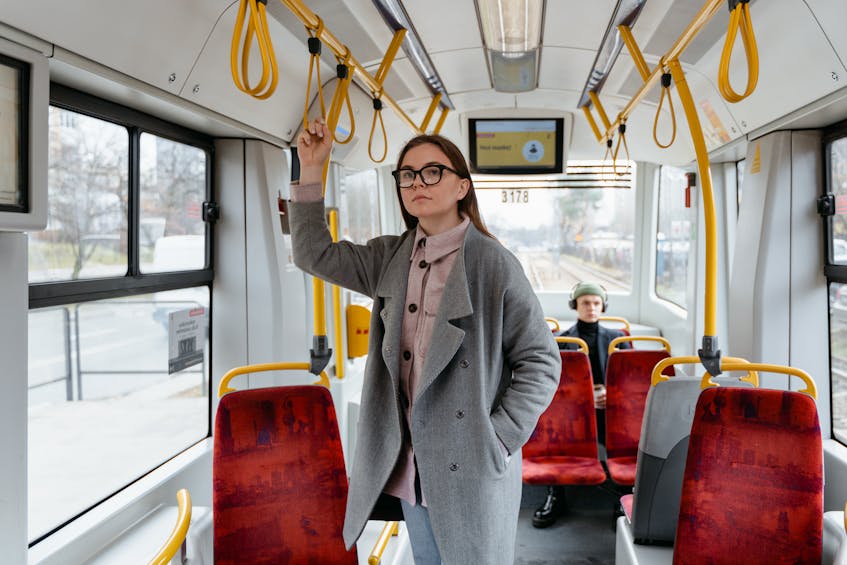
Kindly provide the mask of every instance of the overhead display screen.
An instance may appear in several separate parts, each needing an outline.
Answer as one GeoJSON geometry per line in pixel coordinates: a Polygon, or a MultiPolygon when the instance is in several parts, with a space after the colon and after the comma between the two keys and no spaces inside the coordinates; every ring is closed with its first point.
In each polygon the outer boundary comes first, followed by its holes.
{"type": "Polygon", "coordinates": [[[471,168],[475,173],[508,174],[549,174],[562,172],[563,150],[563,118],[529,118],[507,119],[470,118],[469,123],[469,141],[471,168]]]}

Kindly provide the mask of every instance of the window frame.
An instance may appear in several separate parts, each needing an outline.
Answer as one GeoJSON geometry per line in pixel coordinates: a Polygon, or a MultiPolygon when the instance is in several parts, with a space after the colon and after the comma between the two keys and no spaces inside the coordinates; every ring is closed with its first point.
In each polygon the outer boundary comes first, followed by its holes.
{"type": "Polygon", "coordinates": [[[205,202],[214,201],[214,143],[211,137],[153,116],[63,85],[51,83],[50,105],[109,122],[127,129],[129,139],[128,234],[128,259],[127,272],[122,276],[114,276],[95,279],[40,282],[29,284],[29,309],[114,298],[206,285],[211,289],[214,272],[213,258],[214,240],[213,224],[208,223],[205,246],[205,267],[199,270],[143,274],[140,270],[139,239],[140,171],[140,137],[143,132],[199,148],[207,154],[206,186],[205,202]]]}

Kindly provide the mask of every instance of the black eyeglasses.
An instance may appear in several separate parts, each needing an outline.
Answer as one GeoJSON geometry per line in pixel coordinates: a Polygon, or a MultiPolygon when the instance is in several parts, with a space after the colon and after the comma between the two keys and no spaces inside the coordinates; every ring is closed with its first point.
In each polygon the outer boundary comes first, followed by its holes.
{"type": "Polygon", "coordinates": [[[461,177],[457,171],[443,164],[434,164],[425,166],[418,170],[408,168],[404,168],[392,171],[392,174],[395,179],[397,186],[402,189],[412,188],[416,177],[418,174],[425,185],[432,185],[437,184],[441,179],[445,169],[461,177]]]}

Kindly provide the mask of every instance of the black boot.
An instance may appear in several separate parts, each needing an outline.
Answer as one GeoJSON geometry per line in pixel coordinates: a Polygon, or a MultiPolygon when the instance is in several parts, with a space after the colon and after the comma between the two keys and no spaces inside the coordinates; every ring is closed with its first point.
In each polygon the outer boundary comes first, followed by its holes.
{"type": "Polygon", "coordinates": [[[561,511],[561,507],[564,501],[561,490],[551,486],[548,489],[547,497],[543,506],[535,510],[532,521],[534,528],[545,528],[554,524],[561,511]]]}

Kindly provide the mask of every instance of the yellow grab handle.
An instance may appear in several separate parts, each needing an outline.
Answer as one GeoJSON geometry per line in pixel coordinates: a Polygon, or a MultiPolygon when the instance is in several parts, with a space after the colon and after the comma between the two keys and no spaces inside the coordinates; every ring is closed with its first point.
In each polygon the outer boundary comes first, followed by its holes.
{"type": "MultiPolygon", "coordinates": [[[[817,399],[817,392],[815,383],[809,375],[805,371],[793,367],[778,365],[760,363],[730,362],[726,363],[722,361],[721,368],[724,371],[753,371],[777,373],[797,376],[806,383],[806,387],[798,392],[809,394],[813,399],[817,399]]],[[[718,386],[709,379],[707,385],[718,386]]],[[[703,384],[703,389],[707,386],[703,384]]]]}
{"type": "Polygon", "coordinates": [[[731,103],[736,103],[751,95],[757,85],[759,64],[757,47],[750,14],[748,2],[740,2],[731,12],[728,30],[721,56],[718,77],[718,87],[722,96],[731,103]],[[748,81],[746,91],[742,94],[736,93],[730,84],[729,75],[729,69],[731,56],[736,34],[740,31],[747,60],[748,81]]]}
{"type": "MultiPolygon", "coordinates": [[[[651,377],[651,386],[655,386],[660,382],[670,380],[670,377],[662,374],[665,368],[672,365],[685,364],[699,364],[702,360],[696,356],[681,356],[679,357],[670,357],[659,362],[654,368],[651,377]]],[[[750,383],[755,387],[759,387],[758,374],[755,370],[748,370],[748,375],[739,379],[750,383]]],[[[723,357],[721,362],[740,363],[748,363],[748,361],[742,358],[728,357],[723,357]]],[[[710,380],[711,384],[705,386],[719,386],[710,380]]],[[[707,372],[703,377],[705,380],[707,375],[711,377],[707,372]]],[[[706,388],[702,384],[700,388],[706,388]]]]}
{"type": "Polygon", "coordinates": [[[582,339],[577,337],[565,336],[559,336],[554,338],[557,343],[574,343],[578,345],[580,350],[587,355],[589,354],[588,344],[582,339]]]}
{"type": "Polygon", "coordinates": [[[560,327],[559,323],[557,319],[552,317],[545,317],[545,321],[551,326],[551,331],[559,331],[560,327]]]}
{"type": "Polygon", "coordinates": [[[177,491],[178,511],[178,515],[174,527],[165,543],[156,554],[148,565],[165,565],[169,564],[181,546],[185,539],[189,528],[192,512],[192,504],[189,491],[184,488],[177,491]]]}
{"type": "Polygon", "coordinates": [[[608,353],[611,354],[615,352],[617,345],[631,341],[653,341],[661,343],[666,350],[670,353],[671,349],[670,343],[665,338],[658,336],[622,336],[613,339],[609,344],[608,353]]]}
{"type": "MultiPolygon", "coordinates": [[[[279,362],[275,363],[269,363],[248,365],[232,369],[225,374],[221,380],[219,387],[218,394],[219,398],[228,393],[237,390],[228,386],[229,382],[235,377],[244,374],[267,371],[290,370],[301,370],[308,371],[312,368],[310,363],[284,362],[279,362]]],[[[319,380],[313,383],[321,385],[329,389],[330,385],[329,379],[325,371],[320,371],[319,380]]]]}
{"type": "Polygon", "coordinates": [[[618,322],[624,324],[625,330],[630,333],[631,328],[630,324],[627,319],[622,317],[608,316],[601,316],[597,319],[601,322],[607,321],[612,322],[618,322]]]}
{"type": "Polygon", "coordinates": [[[368,565],[378,565],[387,546],[389,539],[393,536],[398,535],[399,529],[399,523],[395,521],[388,521],[383,528],[379,537],[371,553],[368,558],[368,565]]]}

